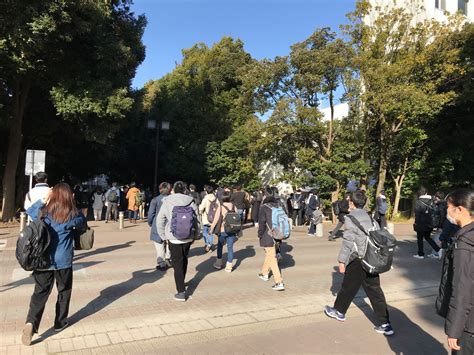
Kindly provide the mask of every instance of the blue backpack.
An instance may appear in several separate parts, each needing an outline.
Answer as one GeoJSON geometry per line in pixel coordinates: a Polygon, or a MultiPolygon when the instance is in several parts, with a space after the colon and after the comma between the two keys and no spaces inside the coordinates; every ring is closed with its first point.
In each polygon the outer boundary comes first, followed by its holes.
{"type": "Polygon", "coordinates": [[[282,207],[273,207],[267,204],[267,207],[271,209],[272,215],[272,224],[270,227],[267,223],[267,226],[271,232],[272,237],[276,240],[280,240],[289,239],[291,230],[288,217],[284,211],[282,207]]]}
{"type": "Polygon", "coordinates": [[[171,226],[171,232],[175,238],[179,240],[192,239],[195,237],[196,228],[196,224],[197,218],[194,209],[190,206],[193,201],[191,201],[188,205],[184,206],[175,206],[172,211],[171,226]]]}

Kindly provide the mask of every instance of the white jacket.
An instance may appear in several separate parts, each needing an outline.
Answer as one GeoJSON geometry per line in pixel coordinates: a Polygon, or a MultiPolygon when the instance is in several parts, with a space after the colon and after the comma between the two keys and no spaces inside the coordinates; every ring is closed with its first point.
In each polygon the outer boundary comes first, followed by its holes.
{"type": "Polygon", "coordinates": [[[30,206],[36,202],[36,201],[41,200],[47,195],[50,189],[50,188],[47,183],[40,183],[36,184],[34,188],[33,188],[26,194],[24,204],[24,209],[27,210],[30,206]]]}

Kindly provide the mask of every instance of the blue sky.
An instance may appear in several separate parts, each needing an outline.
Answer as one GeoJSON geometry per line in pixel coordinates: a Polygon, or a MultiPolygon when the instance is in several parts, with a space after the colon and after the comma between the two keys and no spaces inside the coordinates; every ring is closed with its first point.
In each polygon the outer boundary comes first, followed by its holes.
{"type": "Polygon", "coordinates": [[[173,70],[177,63],[181,62],[181,50],[192,46],[198,42],[203,42],[210,46],[225,36],[239,38],[244,42],[246,50],[256,59],[269,58],[288,54],[292,44],[304,40],[319,27],[330,27],[334,30],[339,31],[339,25],[347,22],[345,14],[353,10],[356,0],[186,0],[135,0],[132,9],[136,14],[145,14],[148,20],[148,24],[143,39],[146,46],[146,58],[137,71],[133,86],[139,88],[150,80],[158,79],[173,70]]]}

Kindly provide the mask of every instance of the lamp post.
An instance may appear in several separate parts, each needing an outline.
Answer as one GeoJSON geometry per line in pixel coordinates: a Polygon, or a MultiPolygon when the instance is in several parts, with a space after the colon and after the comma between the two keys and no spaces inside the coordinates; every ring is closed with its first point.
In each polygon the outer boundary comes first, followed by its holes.
{"type": "Polygon", "coordinates": [[[165,131],[170,129],[170,125],[169,121],[161,121],[161,127],[158,123],[158,120],[149,120],[148,123],[148,128],[157,130],[156,131],[155,156],[154,172],[154,176],[153,195],[156,196],[158,191],[158,168],[159,148],[159,137],[160,129],[165,131]]]}

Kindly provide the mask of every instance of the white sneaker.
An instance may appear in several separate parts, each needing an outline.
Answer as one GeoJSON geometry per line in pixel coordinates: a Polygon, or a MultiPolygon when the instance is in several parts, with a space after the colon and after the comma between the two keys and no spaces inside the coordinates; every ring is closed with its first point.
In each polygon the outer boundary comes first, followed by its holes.
{"type": "Polygon", "coordinates": [[[439,259],[439,254],[436,252],[432,252],[431,254],[427,255],[427,257],[435,259],[439,259]]]}
{"type": "Polygon", "coordinates": [[[424,256],[421,256],[417,254],[412,256],[415,258],[420,259],[424,259],[424,256]]]}
{"type": "Polygon", "coordinates": [[[445,250],[444,249],[440,249],[438,253],[438,259],[441,260],[443,259],[445,250]]]}

